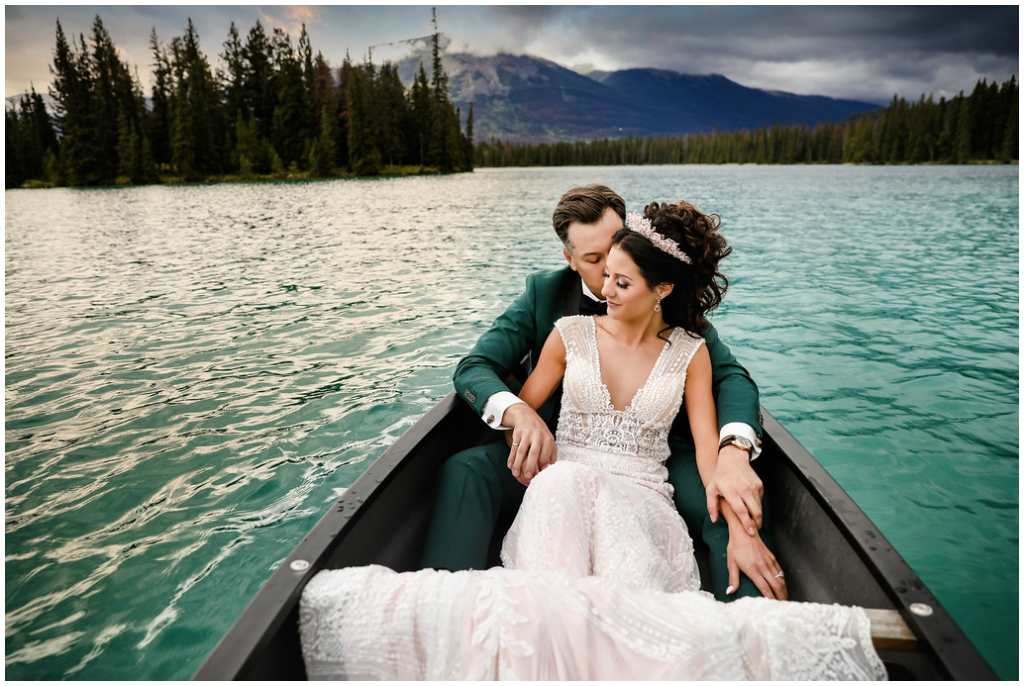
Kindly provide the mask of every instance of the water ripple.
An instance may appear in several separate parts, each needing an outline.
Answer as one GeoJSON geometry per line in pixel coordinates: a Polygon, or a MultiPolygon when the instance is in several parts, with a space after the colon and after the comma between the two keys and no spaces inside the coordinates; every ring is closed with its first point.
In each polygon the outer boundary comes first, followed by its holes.
{"type": "Polygon", "coordinates": [[[725,234],[737,249],[726,268],[733,285],[715,324],[761,385],[763,402],[839,480],[931,587],[1004,677],[1015,678],[1017,604],[1006,599],[1017,578],[1019,194],[1017,168],[651,167],[489,170],[453,177],[5,193],[6,434],[5,487],[7,676],[19,679],[187,679],[276,566],[337,496],[410,425],[448,391],[454,363],[518,292],[527,273],[564,264],[550,229],[550,212],[561,190],[598,179],[621,191],[630,207],[683,197],[722,215],[725,234]]]}

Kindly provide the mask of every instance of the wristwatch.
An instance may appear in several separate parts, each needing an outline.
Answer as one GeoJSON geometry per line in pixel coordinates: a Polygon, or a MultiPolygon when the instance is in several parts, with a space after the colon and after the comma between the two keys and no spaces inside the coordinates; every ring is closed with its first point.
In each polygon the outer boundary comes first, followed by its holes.
{"type": "Polygon", "coordinates": [[[748,454],[752,454],[753,445],[747,438],[736,435],[728,436],[721,441],[719,448],[719,452],[725,447],[729,445],[733,445],[748,452],[748,454]]]}

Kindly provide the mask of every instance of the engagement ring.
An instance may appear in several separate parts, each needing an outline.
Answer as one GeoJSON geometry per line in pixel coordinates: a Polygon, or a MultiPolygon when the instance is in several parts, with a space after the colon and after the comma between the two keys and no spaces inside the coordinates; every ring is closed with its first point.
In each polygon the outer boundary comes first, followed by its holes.
{"type": "Polygon", "coordinates": [[[784,577],[784,573],[780,571],[778,574],[776,574],[774,578],[782,578],[784,577]]]}

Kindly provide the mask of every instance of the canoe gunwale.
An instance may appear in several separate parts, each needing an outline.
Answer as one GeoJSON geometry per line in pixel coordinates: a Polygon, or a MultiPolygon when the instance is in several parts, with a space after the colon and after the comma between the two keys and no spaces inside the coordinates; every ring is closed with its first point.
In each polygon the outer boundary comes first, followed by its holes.
{"type": "Polygon", "coordinates": [[[776,446],[777,454],[792,465],[794,474],[805,484],[807,490],[823,508],[862,560],[918,639],[920,650],[927,653],[946,673],[947,678],[958,680],[997,680],[997,675],[931,592],[879,530],[819,462],[766,410],[761,407],[765,442],[776,446]],[[932,615],[921,616],[912,611],[911,605],[924,604],[931,608],[932,615]]]}
{"type": "MultiPolygon", "coordinates": [[[[477,418],[467,416],[468,409],[453,390],[411,427],[351,485],[282,562],[203,663],[192,679],[201,680],[225,680],[267,677],[263,651],[281,652],[279,634],[292,632],[284,625],[291,620],[297,622],[297,606],[305,585],[318,572],[338,565],[332,560],[342,543],[400,473],[414,461],[441,428],[459,428],[459,419],[473,430],[488,431],[477,418]],[[301,560],[309,564],[299,571],[292,570],[292,563],[301,560]]],[[[827,515],[918,638],[919,649],[946,678],[995,680],[994,672],[915,573],[856,504],[804,447],[762,406],[765,451],[781,458],[827,515]],[[934,610],[930,617],[920,617],[909,609],[913,603],[926,603],[934,610]]],[[[291,660],[297,651],[297,630],[292,645],[283,650],[291,660]]]]}
{"type": "Polygon", "coordinates": [[[453,390],[409,429],[360,475],[321,518],[312,529],[282,562],[217,645],[194,676],[193,680],[233,680],[239,677],[276,635],[290,614],[295,611],[304,588],[314,575],[326,567],[326,563],[344,538],[344,534],[356,525],[370,503],[378,497],[389,484],[401,463],[416,452],[419,446],[460,401],[453,390]],[[291,566],[296,561],[308,562],[308,567],[300,571],[293,570],[291,566]]]}

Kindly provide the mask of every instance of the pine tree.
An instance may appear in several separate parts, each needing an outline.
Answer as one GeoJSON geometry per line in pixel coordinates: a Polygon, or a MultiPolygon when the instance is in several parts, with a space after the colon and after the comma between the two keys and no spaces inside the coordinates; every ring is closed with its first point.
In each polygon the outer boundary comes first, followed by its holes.
{"type": "Polygon", "coordinates": [[[1006,116],[1006,124],[1004,136],[1001,144],[1000,155],[1000,159],[1007,162],[1019,159],[1019,93],[1015,79],[1011,79],[1013,95],[1010,108],[1006,116]]]}
{"type": "Polygon", "coordinates": [[[409,107],[412,121],[410,146],[415,154],[415,163],[424,168],[428,163],[428,159],[431,132],[434,127],[434,113],[430,93],[430,89],[423,63],[421,61],[410,94],[410,100],[409,107]]]}
{"type": "Polygon", "coordinates": [[[315,162],[311,159],[310,165],[312,173],[316,176],[330,176],[336,154],[336,114],[332,97],[323,105],[321,130],[314,142],[317,153],[317,158],[315,162]]]}
{"type": "Polygon", "coordinates": [[[18,143],[22,133],[17,111],[12,108],[5,108],[5,188],[16,188],[23,184],[27,177],[21,152],[18,143]]]}
{"type": "Polygon", "coordinates": [[[33,129],[43,152],[56,151],[58,147],[58,142],[52,119],[48,112],[42,96],[35,91],[34,84],[30,84],[30,90],[31,116],[33,129]]]}
{"type": "Polygon", "coordinates": [[[475,165],[474,152],[474,104],[471,100],[467,114],[466,133],[464,142],[465,150],[464,154],[465,160],[465,171],[472,171],[475,165]]]}
{"type": "Polygon", "coordinates": [[[328,101],[334,99],[334,81],[329,65],[319,51],[314,62],[311,89],[312,129],[314,135],[319,136],[321,132],[325,106],[328,101]]]}
{"type": "Polygon", "coordinates": [[[999,103],[997,117],[1000,123],[999,131],[993,135],[993,155],[1002,161],[1008,162],[1017,158],[1017,138],[1019,126],[1019,92],[1016,77],[1012,76],[1001,87],[996,97],[999,103]]]}
{"type": "Polygon", "coordinates": [[[353,68],[349,77],[348,90],[349,116],[349,151],[350,167],[357,176],[374,176],[380,173],[382,162],[380,152],[376,145],[371,118],[370,101],[370,90],[372,86],[372,76],[367,66],[353,68]]]}
{"type": "Polygon", "coordinates": [[[149,118],[148,136],[151,142],[153,159],[157,166],[169,164],[171,160],[170,149],[172,78],[170,63],[166,50],[160,43],[154,27],[151,33],[150,45],[154,60],[153,68],[153,85],[151,91],[152,108],[149,118]]]}
{"type": "Polygon", "coordinates": [[[309,133],[315,136],[317,124],[313,102],[314,81],[315,77],[311,43],[304,23],[303,22],[298,43],[298,56],[302,63],[303,81],[305,89],[304,100],[308,107],[308,111],[306,116],[309,133]]]}
{"type": "Polygon", "coordinates": [[[972,149],[971,132],[973,128],[973,114],[969,100],[963,96],[962,90],[958,97],[960,105],[954,142],[954,161],[959,164],[965,164],[971,159],[972,149]]]}
{"type": "Polygon", "coordinates": [[[258,20],[249,33],[243,51],[245,66],[244,88],[246,111],[254,115],[259,129],[260,136],[269,138],[271,134],[272,117],[276,101],[275,77],[272,60],[273,54],[273,47],[260,22],[258,20]]]}
{"type": "Polygon", "coordinates": [[[432,37],[432,71],[430,92],[432,103],[431,127],[429,131],[429,158],[431,165],[438,167],[442,173],[448,173],[454,170],[451,145],[451,138],[448,130],[450,125],[448,109],[448,86],[447,77],[443,68],[440,51],[440,35],[436,30],[432,37]]]}
{"type": "Polygon", "coordinates": [[[349,134],[350,130],[349,113],[350,104],[348,94],[351,77],[354,68],[347,50],[346,55],[341,66],[338,71],[338,80],[334,93],[335,97],[334,101],[337,113],[335,119],[337,126],[335,132],[336,153],[334,159],[334,166],[348,168],[350,159],[349,150],[349,134]]]}
{"type": "Polygon", "coordinates": [[[395,165],[401,163],[405,155],[406,144],[404,126],[406,105],[404,87],[398,74],[397,67],[386,61],[381,67],[377,81],[377,101],[381,155],[388,165],[395,165]]]}
{"type": "Polygon", "coordinates": [[[302,65],[293,49],[288,35],[280,29],[275,29],[274,60],[278,66],[277,77],[277,94],[276,103],[273,113],[273,133],[272,140],[275,148],[286,166],[301,160],[304,140],[310,136],[311,105],[308,100],[302,65]]]}
{"type": "Polygon", "coordinates": [[[87,185],[90,180],[90,168],[96,156],[93,143],[90,116],[92,92],[90,58],[84,42],[84,38],[80,37],[80,48],[75,50],[67,39],[58,19],[56,23],[56,43],[53,62],[50,68],[53,78],[50,88],[50,93],[56,104],[56,117],[57,125],[64,137],[61,147],[60,163],[62,164],[61,175],[67,183],[74,185],[87,185]]]}
{"type": "MultiPolygon", "coordinates": [[[[223,45],[225,51],[219,55],[226,68],[221,85],[224,95],[225,115],[237,123],[238,116],[248,119],[249,109],[246,96],[246,65],[244,51],[240,36],[235,24],[231,22],[228,34],[228,38],[223,45]]],[[[233,134],[229,140],[229,147],[234,147],[236,142],[233,134]]]]}
{"type": "MultiPolygon", "coordinates": [[[[90,113],[90,125],[97,140],[97,158],[93,179],[100,184],[113,184],[118,172],[118,127],[112,124],[118,122],[121,110],[129,107],[126,94],[127,68],[121,64],[116,49],[99,16],[96,16],[93,26],[93,107],[90,113]]],[[[133,119],[134,112],[125,116],[133,119]]]]}
{"type": "Polygon", "coordinates": [[[186,181],[196,180],[200,178],[196,163],[195,138],[193,127],[193,110],[190,105],[191,101],[189,72],[182,39],[176,36],[171,42],[172,63],[172,72],[174,80],[174,90],[171,113],[171,129],[170,133],[171,161],[177,173],[186,181]]]}

